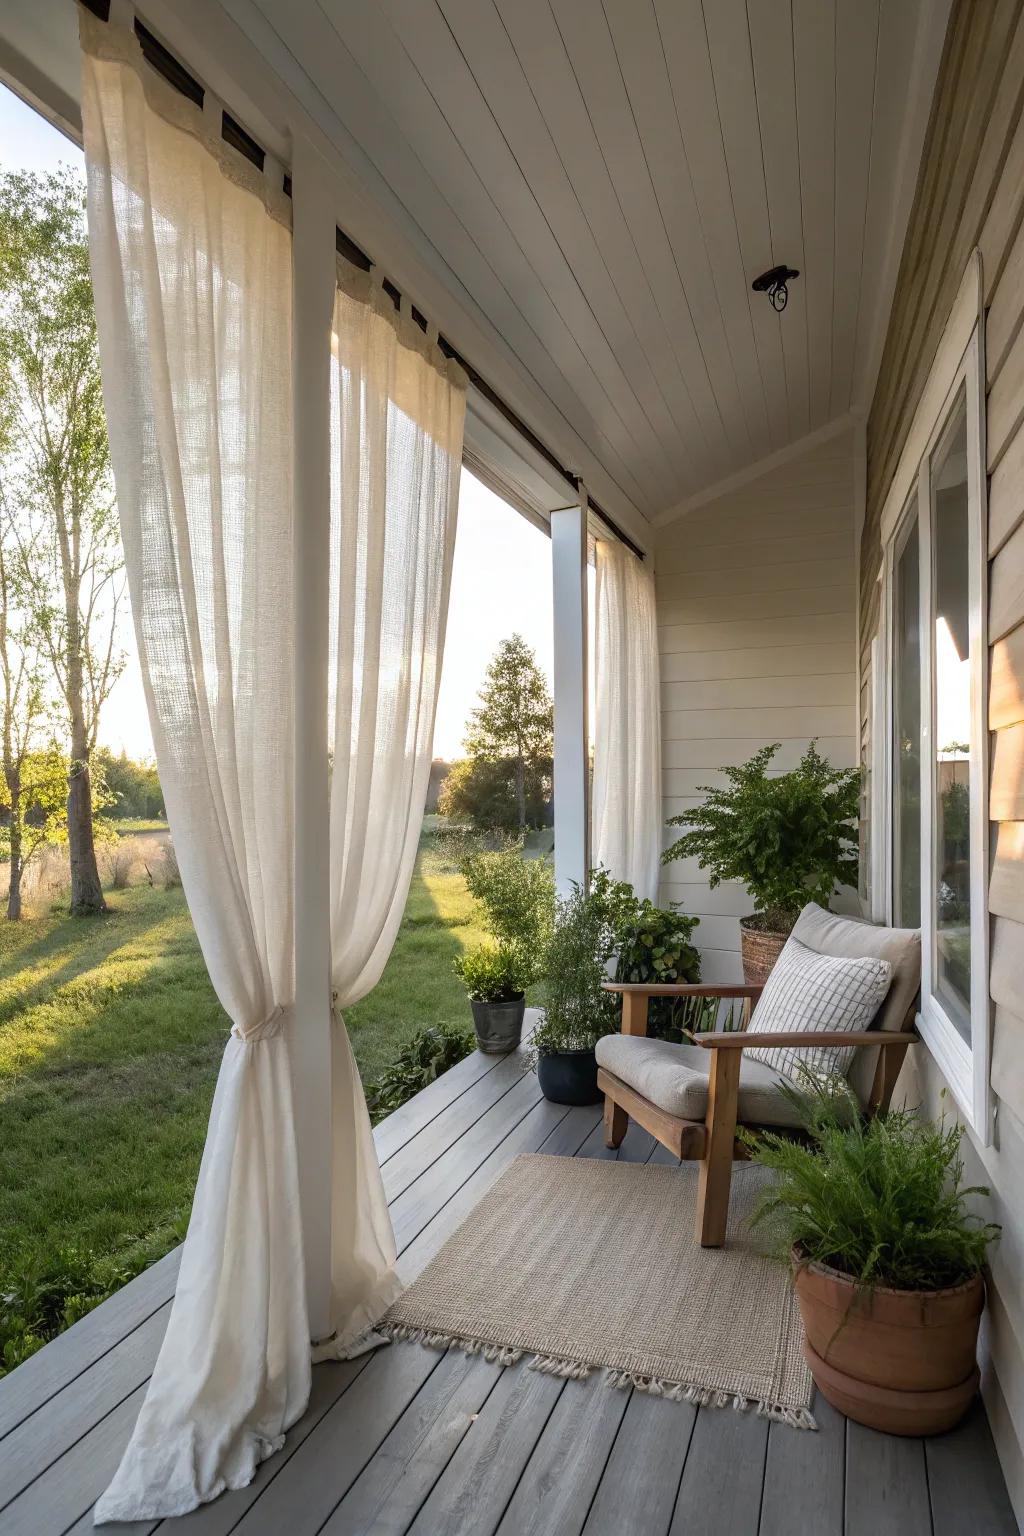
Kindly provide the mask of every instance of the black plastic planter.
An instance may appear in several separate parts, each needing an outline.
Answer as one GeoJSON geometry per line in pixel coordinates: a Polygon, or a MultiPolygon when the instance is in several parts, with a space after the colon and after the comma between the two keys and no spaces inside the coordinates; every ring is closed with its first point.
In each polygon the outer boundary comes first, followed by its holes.
{"type": "Polygon", "coordinates": [[[521,993],[518,998],[503,1003],[492,1003],[470,1000],[478,1046],[481,1051],[490,1054],[503,1054],[515,1049],[520,1043],[525,1011],[525,996],[521,993]]]}
{"type": "Polygon", "coordinates": [[[597,1064],[594,1049],[582,1051],[550,1052],[539,1053],[537,1063],[538,1080],[543,1094],[550,1101],[574,1106],[595,1104],[602,1097],[597,1085],[597,1064]]]}

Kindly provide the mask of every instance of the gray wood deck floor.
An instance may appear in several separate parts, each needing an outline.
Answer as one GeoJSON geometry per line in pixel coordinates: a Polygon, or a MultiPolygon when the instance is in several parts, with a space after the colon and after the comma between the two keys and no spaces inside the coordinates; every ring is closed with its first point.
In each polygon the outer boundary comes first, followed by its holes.
{"type": "MultiPolygon", "coordinates": [[[[565,1382],[524,1369],[403,1344],[352,1362],[316,1367],[309,1408],[280,1453],[263,1464],[252,1484],[178,1521],[113,1527],[142,1536],[157,1530],[191,1536],[346,1536],[372,1531],[374,1535],[531,1536],[859,1536],[1011,1536],[1016,1528],[981,1405],[954,1433],[926,1442],[885,1437],[848,1422],[817,1399],[818,1434],[804,1433],[728,1410],[704,1409],[607,1389],[598,1378],[565,1382]]],[[[140,1405],[166,1322],[179,1261],[176,1250],[0,1382],[0,1531],[5,1536],[51,1536],[92,1530],[91,1507],[115,1469],[140,1405]]],[[[378,1127],[376,1137],[406,1281],[419,1272],[511,1159],[525,1151],[605,1158],[597,1109],[568,1109],[544,1101],[520,1053],[502,1059],[471,1055],[378,1127]]],[[[617,1155],[634,1161],[668,1156],[634,1126],[617,1155]]]]}

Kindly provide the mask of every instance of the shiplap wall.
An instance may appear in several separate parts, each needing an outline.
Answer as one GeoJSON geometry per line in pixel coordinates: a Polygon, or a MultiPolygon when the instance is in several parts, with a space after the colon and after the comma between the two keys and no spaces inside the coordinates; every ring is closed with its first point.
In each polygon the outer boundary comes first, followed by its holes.
{"type": "MultiPolygon", "coordinates": [[[[990,988],[995,1004],[992,1086],[997,1096],[995,1140],[989,1149],[970,1144],[968,1175],[993,1188],[993,1215],[1004,1227],[994,1254],[986,1335],[985,1399],[1018,1518],[1024,1521],[1024,1129],[1024,326],[1024,16],[1019,0],[957,0],[951,20],[876,392],[867,428],[868,492],[862,553],[861,646],[866,658],[877,624],[880,513],[946,319],[972,249],[981,250],[986,313],[987,441],[989,479],[991,795],[994,855],[988,902],[993,924],[990,988]]],[[[906,1100],[948,1115],[951,1101],[932,1058],[919,1046],[906,1073],[906,1100]]],[[[863,742],[869,745],[870,721],[865,710],[860,721],[863,742]]]]}
{"type": "MultiPolygon", "coordinates": [[[[845,767],[856,762],[854,508],[853,435],[843,434],[663,528],[657,547],[657,590],[662,703],[663,804],[666,818],[700,802],[699,786],[724,784],[721,766],[741,763],[761,747],[776,740],[783,745],[774,762],[780,771],[795,766],[813,736],[830,761],[845,767]]],[[[706,981],[732,980],[741,976],[738,918],[751,910],[751,899],[739,884],[710,889],[702,871],[690,860],[664,867],[662,893],[702,919],[696,936],[706,981]]],[[[665,846],[679,833],[666,827],[665,846]]]]}

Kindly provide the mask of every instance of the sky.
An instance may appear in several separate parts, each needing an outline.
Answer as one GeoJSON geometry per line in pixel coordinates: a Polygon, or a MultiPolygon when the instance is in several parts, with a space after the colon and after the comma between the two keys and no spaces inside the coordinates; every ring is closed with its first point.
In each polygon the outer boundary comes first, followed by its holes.
{"type": "MultiPolygon", "coordinates": [[[[534,650],[550,684],[552,673],[552,608],[550,540],[463,469],[446,644],[434,740],[434,757],[451,758],[460,755],[466,722],[476,700],[488,662],[502,640],[518,632],[534,650]]],[[[46,173],[62,163],[84,168],[80,149],[5,87],[0,84],[0,167],[46,173]]],[[[153,748],[131,622],[126,619],[119,638],[128,662],[102,712],[99,736],[100,744],[136,757],[152,757],[153,748]]]]}

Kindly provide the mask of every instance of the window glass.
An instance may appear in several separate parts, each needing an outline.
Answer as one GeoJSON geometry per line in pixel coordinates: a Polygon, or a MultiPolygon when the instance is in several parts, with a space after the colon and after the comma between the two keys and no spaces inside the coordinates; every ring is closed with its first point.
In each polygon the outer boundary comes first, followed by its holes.
{"type": "Polygon", "coordinates": [[[933,663],[935,851],[932,919],[935,942],[934,992],[961,1036],[970,1044],[971,925],[970,920],[970,748],[971,736],[969,572],[969,528],[966,407],[962,391],[949,425],[934,454],[930,470],[933,526],[934,658],[933,663]]]}
{"type": "Polygon", "coordinates": [[[893,641],[894,676],[893,791],[893,919],[896,926],[921,927],[921,869],[920,846],[921,803],[921,688],[919,547],[918,524],[915,515],[896,549],[894,564],[893,641]]]}

